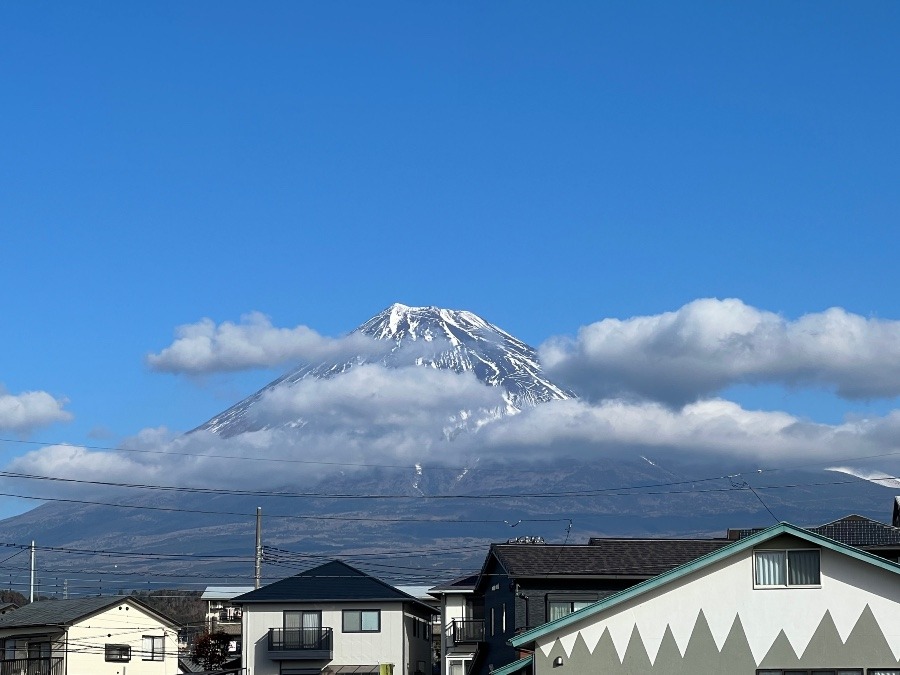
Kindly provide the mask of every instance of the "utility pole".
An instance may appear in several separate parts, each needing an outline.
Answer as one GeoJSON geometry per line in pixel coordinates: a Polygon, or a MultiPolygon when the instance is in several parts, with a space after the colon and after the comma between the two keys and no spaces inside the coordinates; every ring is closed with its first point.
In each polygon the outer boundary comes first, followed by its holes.
{"type": "Polygon", "coordinates": [[[260,588],[262,555],[261,533],[262,521],[262,511],[261,507],[257,507],[256,522],[256,543],[255,566],[255,587],[256,589],[260,588]]]}
{"type": "Polygon", "coordinates": [[[35,543],[32,539],[30,550],[30,594],[29,601],[34,603],[35,570],[35,543]]]}

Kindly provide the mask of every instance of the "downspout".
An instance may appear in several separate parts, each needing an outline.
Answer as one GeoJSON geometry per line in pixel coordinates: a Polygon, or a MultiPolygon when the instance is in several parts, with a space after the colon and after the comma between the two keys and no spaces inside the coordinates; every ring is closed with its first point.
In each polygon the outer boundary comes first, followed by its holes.
{"type": "Polygon", "coordinates": [[[440,670],[441,675],[447,675],[446,671],[447,667],[446,663],[447,661],[447,649],[446,644],[448,627],[446,622],[448,618],[447,607],[447,593],[442,593],[441,598],[441,631],[440,670]]]}

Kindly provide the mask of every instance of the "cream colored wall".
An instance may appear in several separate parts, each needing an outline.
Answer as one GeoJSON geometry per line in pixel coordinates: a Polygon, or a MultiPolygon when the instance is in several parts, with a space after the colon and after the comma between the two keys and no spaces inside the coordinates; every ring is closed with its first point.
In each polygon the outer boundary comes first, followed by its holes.
{"type": "MultiPolygon", "coordinates": [[[[62,657],[68,661],[64,671],[69,675],[174,675],[178,672],[177,653],[177,632],[167,627],[151,614],[123,598],[123,602],[70,627],[65,636],[53,641],[51,657],[62,657]],[[165,636],[165,656],[163,661],[142,661],[142,639],[143,635],[165,636]],[[105,662],[105,644],[127,644],[131,646],[131,659],[127,662],[105,662]]],[[[27,658],[28,638],[18,639],[16,658],[27,658]]],[[[14,636],[18,632],[35,632],[25,629],[7,629],[0,632],[0,639],[14,636]]]]}
{"type": "Polygon", "coordinates": [[[177,631],[168,628],[151,614],[132,603],[124,602],[71,627],[68,632],[68,663],[66,671],[69,675],[174,675],[178,672],[177,651],[177,631]],[[143,661],[142,640],[144,635],[164,636],[165,655],[163,661],[143,661]],[[127,662],[105,662],[105,646],[107,644],[127,644],[131,646],[131,659],[127,662]]]}
{"type": "Polygon", "coordinates": [[[332,665],[360,665],[380,663],[391,663],[395,665],[395,673],[402,673],[404,668],[404,649],[405,639],[404,616],[401,603],[383,604],[361,602],[350,604],[255,604],[245,606],[243,616],[243,662],[251,667],[246,675],[279,675],[279,662],[268,658],[267,645],[269,628],[283,628],[283,612],[293,610],[322,611],[322,626],[333,628],[333,654],[332,665]],[[342,633],[342,613],[343,609],[381,609],[381,631],[377,633],[342,633]]]}

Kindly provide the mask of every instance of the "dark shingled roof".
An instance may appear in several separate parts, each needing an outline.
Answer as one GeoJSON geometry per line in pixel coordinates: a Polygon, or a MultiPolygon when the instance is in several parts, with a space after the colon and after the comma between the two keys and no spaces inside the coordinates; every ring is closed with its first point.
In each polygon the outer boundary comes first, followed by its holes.
{"type": "Polygon", "coordinates": [[[232,604],[241,604],[277,602],[323,602],[384,601],[413,603],[433,613],[437,611],[415,598],[376,578],[339,561],[332,561],[236,597],[232,599],[232,604]]]}
{"type": "MultiPolygon", "coordinates": [[[[900,547],[900,528],[896,527],[859,515],[849,515],[842,518],[820,526],[803,528],[847,545],[863,548],[890,547],[900,547]]],[[[760,531],[766,528],[729,529],[729,536],[732,540],[744,538],[760,531]]]]}
{"type": "Polygon", "coordinates": [[[429,589],[429,593],[433,595],[439,595],[446,592],[459,591],[472,591],[476,586],[478,578],[478,573],[474,573],[466,576],[459,577],[443,584],[441,584],[429,589]]]}
{"type": "Polygon", "coordinates": [[[109,607],[130,602],[157,616],[163,621],[173,625],[177,623],[143,603],[128,596],[102,596],[60,600],[46,600],[33,602],[0,617],[0,628],[11,628],[37,626],[68,626],[84,618],[109,607]]]}
{"type": "Polygon", "coordinates": [[[857,547],[882,546],[900,546],[900,529],[859,515],[851,515],[817,527],[807,529],[842,543],[857,547]]]}
{"type": "Polygon", "coordinates": [[[665,539],[591,538],[589,545],[503,544],[493,544],[491,550],[511,577],[582,576],[624,576],[647,577],[655,576],[716,550],[731,542],[724,539],[665,539]]]}

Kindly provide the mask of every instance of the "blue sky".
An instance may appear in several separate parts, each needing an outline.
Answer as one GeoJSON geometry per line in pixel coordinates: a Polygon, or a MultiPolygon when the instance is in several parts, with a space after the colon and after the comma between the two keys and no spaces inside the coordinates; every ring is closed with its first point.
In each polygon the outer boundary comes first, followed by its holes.
{"type": "MultiPolygon", "coordinates": [[[[151,372],[145,358],[173,343],[176,327],[209,318],[217,325],[257,310],[279,327],[308,326],[324,336],[339,336],[395,301],[469,309],[535,346],[601,320],[672,312],[700,298],[731,298],[789,321],[836,306],[866,319],[897,320],[900,117],[900,6],[890,2],[496,3],[82,3],[18,2],[0,6],[0,222],[2,226],[0,381],[9,396],[43,391],[64,404],[72,419],[1,432],[8,439],[114,445],[148,428],[190,429],[284,371],[284,365],[199,378],[151,372]]],[[[898,406],[895,394],[836,396],[828,378],[796,382],[789,376],[761,382],[730,381],[717,393],[752,410],[783,411],[818,423],[837,424],[848,415],[884,415],[898,406]]],[[[36,446],[3,442],[1,455],[7,462],[36,446]]]]}

